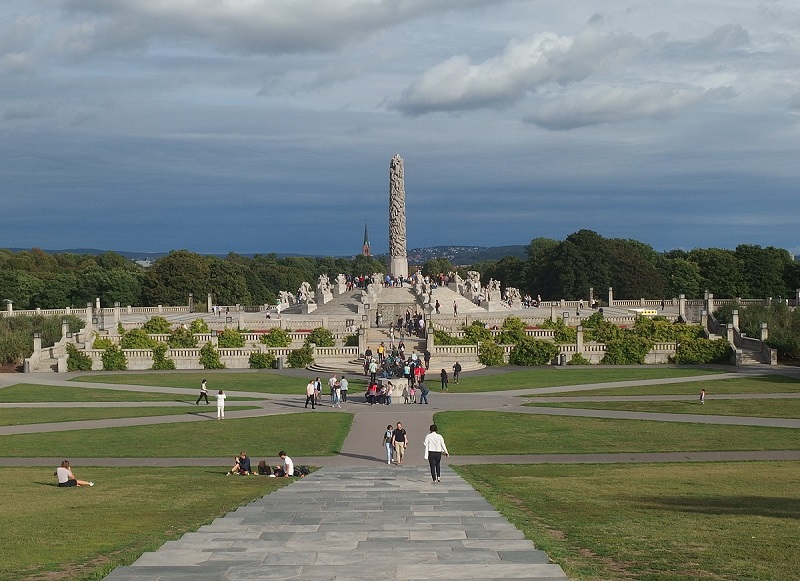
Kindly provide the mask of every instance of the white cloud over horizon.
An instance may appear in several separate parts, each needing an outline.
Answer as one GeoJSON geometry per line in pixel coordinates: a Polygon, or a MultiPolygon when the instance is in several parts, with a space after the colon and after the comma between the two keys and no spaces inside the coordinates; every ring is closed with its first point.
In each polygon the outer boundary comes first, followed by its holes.
{"type": "Polygon", "coordinates": [[[786,0],[722,0],[710,6],[691,2],[633,4],[620,0],[578,0],[567,4],[546,0],[6,0],[0,10],[0,193],[6,211],[0,212],[0,246],[125,248],[188,247],[199,251],[358,252],[364,220],[368,220],[375,250],[385,246],[388,162],[396,152],[406,159],[410,246],[449,244],[523,244],[537,236],[561,237],[585,227],[608,236],[636,237],[661,249],[682,246],[730,246],[742,242],[797,248],[796,235],[785,217],[799,214],[800,82],[795,69],[800,53],[800,8],[786,0]]]}

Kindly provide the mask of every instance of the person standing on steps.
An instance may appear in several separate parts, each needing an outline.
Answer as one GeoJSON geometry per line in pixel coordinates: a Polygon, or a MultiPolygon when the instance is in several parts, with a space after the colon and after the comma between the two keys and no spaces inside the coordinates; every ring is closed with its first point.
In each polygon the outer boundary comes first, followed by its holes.
{"type": "Polygon", "coordinates": [[[407,433],[403,427],[401,422],[398,422],[392,434],[391,444],[395,452],[395,460],[397,465],[401,465],[403,460],[404,454],[409,441],[407,433]]]}
{"type": "Polygon", "coordinates": [[[424,458],[428,459],[433,483],[441,482],[440,477],[440,466],[442,453],[449,457],[449,453],[443,438],[438,432],[437,424],[432,424],[429,429],[430,431],[424,440],[424,458]]]}
{"type": "Polygon", "coordinates": [[[217,420],[224,419],[224,411],[226,395],[222,389],[219,389],[217,396],[217,420]]]}
{"type": "Polygon", "coordinates": [[[201,399],[205,399],[206,405],[209,405],[207,385],[206,379],[203,379],[201,383],[199,398],[195,401],[198,406],[201,399]]]}
{"type": "Polygon", "coordinates": [[[312,410],[315,409],[315,402],[316,388],[314,382],[310,379],[306,387],[306,394],[305,407],[307,410],[309,402],[311,403],[312,410]]]}

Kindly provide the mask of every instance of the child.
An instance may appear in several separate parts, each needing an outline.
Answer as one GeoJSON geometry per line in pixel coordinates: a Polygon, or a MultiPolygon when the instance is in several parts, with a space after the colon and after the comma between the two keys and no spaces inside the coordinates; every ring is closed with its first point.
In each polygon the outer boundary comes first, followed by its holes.
{"type": "Polygon", "coordinates": [[[410,389],[410,397],[411,403],[416,403],[416,387],[412,384],[411,388],[410,389]]]}

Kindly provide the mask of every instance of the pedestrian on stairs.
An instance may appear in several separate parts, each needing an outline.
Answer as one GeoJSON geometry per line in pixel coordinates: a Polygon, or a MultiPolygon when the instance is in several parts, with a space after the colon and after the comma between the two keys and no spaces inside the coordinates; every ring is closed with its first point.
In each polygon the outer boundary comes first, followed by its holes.
{"type": "Polygon", "coordinates": [[[438,299],[437,299],[435,303],[435,310],[436,314],[440,314],[440,303],[438,299]]]}
{"type": "Polygon", "coordinates": [[[454,300],[453,304],[453,308],[454,316],[458,316],[458,306],[456,301],[454,300]]]}

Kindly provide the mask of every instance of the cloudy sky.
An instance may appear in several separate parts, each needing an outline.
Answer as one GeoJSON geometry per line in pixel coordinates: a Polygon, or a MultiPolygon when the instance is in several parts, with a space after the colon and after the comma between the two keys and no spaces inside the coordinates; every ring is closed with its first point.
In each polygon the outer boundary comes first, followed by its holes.
{"type": "Polygon", "coordinates": [[[800,4],[786,0],[651,1],[647,0],[5,0],[0,5],[0,247],[87,248],[152,251],[186,248],[200,252],[289,252],[345,255],[358,253],[366,221],[375,253],[388,250],[388,165],[395,152],[405,159],[409,246],[525,244],[539,235],[559,239],[584,227],[608,237],[635,238],[661,250],[751,243],[800,251],[800,4]]]}

